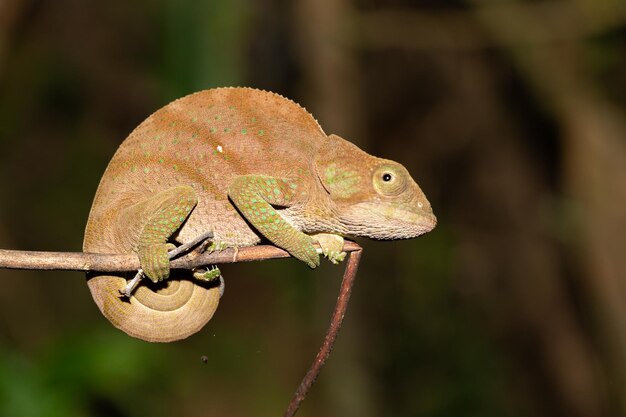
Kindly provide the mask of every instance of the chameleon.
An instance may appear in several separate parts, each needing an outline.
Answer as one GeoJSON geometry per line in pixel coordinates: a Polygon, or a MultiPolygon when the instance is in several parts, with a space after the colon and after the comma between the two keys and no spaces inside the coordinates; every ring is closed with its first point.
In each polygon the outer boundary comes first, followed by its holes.
{"type": "Polygon", "coordinates": [[[216,269],[189,271],[170,270],[168,251],[208,231],[214,233],[206,249],[212,251],[244,247],[270,242],[312,268],[318,267],[322,254],[335,264],[346,256],[342,250],[345,237],[367,237],[380,240],[413,238],[432,230],[436,224],[436,218],[424,193],[402,164],[370,155],[337,135],[326,135],[313,116],[297,103],[275,93],[246,87],[226,87],[201,91],[176,100],[156,111],[131,132],[121,144],[109,163],[100,181],[89,215],[84,236],[83,251],[95,253],[135,253],[147,278],[127,300],[118,292],[126,285],[128,276],[123,273],[88,272],[87,283],[95,303],[112,324],[131,336],[151,342],[168,342],[183,339],[199,331],[213,316],[221,297],[220,272],[216,269]],[[321,247],[321,253],[316,250],[315,242],[321,247]]]}

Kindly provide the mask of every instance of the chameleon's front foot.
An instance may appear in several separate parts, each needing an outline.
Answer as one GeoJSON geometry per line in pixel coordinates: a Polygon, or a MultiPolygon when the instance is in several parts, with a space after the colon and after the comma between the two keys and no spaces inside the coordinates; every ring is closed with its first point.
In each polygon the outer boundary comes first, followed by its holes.
{"type": "Polygon", "coordinates": [[[160,243],[156,244],[152,244],[140,247],[137,252],[142,270],[149,279],[155,283],[166,279],[169,277],[170,269],[170,262],[168,252],[174,249],[176,246],[170,243],[163,244],[160,243]]]}
{"type": "Polygon", "coordinates": [[[343,237],[338,235],[322,233],[313,236],[314,240],[318,242],[321,248],[323,255],[328,258],[330,262],[334,264],[338,264],[344,260],[346,256],[346,252],[343,251],[344,241],[343,237]]]}

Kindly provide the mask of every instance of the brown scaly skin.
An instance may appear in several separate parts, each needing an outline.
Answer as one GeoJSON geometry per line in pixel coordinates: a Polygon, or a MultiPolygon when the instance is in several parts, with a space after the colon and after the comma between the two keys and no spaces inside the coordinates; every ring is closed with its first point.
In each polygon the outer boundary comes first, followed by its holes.
{"type": "Polygon", "coordinates": [[[186,273],[170,276],[167,254],[172,242],[186,243],[207,230],[215,233],[211,249],[252,246],[265,239],[284,249],[313,268],[321,262],[312,242],[320,243],[324,255],[336,264],[346,255],[341,251],[344,236],[363,236],[379,239],[399,239],[415,237],[434,229],[436,221],[426,197],[402,165],[369,155],[350,143],[334,135],[327,136],[312,116],[297,104],[276,94],[248,88],[221,88],[196,93],[175,101],[157,111],[136,128],[122,144],[108,166],[96,194],[85,232],[84,251],[106,253],[137,253],[144,272],[155,284],[140,286],[129,300],[120,299],[118,291],[125,286],[127,276],[89,273],[88,283],[95,301],[105,316],[116,326],[132,336],[150,341],[165,342],[184,338],[198,331],[212,316],[219,302],[219,286],[213,282],[203,282],[186,273]]]}

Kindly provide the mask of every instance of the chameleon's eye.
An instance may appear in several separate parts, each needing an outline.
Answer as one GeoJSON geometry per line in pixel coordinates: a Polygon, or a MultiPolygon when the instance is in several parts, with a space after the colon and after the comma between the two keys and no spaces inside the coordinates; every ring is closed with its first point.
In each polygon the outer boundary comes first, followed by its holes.
{"type": "Polygon", "coordinates": [[[388,163],[384,163],[377,168],[374,172],[373,179],[373,183],[374,187],[378,193],[387,196],[395,196],[401,194],[406,188],[406,173],[401,166],[388,163]]]}

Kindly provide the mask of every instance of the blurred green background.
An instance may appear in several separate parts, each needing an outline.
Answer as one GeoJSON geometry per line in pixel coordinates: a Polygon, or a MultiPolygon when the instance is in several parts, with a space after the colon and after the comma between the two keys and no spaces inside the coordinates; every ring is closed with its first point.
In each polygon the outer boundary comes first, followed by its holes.
{"type": "MultiPolygon", "coordinates": [[[[0,248],[79,251],[90,204],[105,165],[126,135],[154,110],[183,95],[215,86],[246,85],[277,91],[308,107],[328,133],[338,133],[371,153],[404,163],[428,195],[440,222],[434,232],[410,242],[360,242],[366,247],[353,298],[335,349],[299,416],[432,416],[437,417],[626,416],[626,4],[623,0],[522,1],[348,0],[80,1],[2,0],[0,8],[0,248]]],[[[81,273],[0,270],[0,416],[22,417],[83,416],[280,416],[322,341],[343,270],[326,264],[313,272],[293,259],[222,267],[228,284],[218,312],[202,332],[183,342],[159,346],[135,340],[114,329],[97,311],[81,273]]]]}

